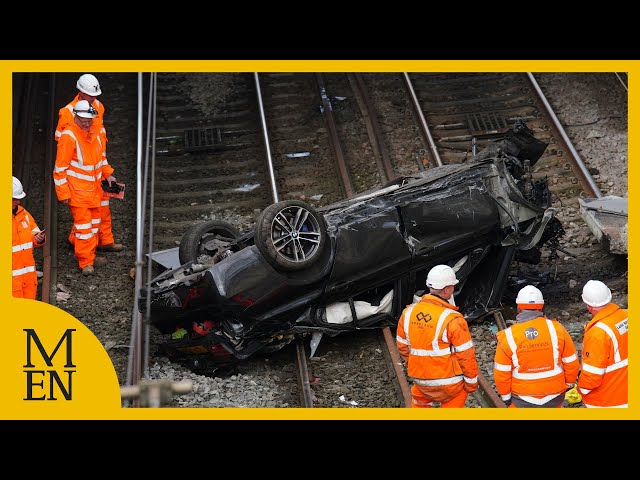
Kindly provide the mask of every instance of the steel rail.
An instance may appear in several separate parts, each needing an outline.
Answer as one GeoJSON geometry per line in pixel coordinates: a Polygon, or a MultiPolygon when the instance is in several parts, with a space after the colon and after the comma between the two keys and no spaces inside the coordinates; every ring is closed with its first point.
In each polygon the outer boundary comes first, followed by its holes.
{"type": "MultiPolygon", "coordinates": [[[[143,373],[146,377],[148,374],[148,367],[151,321],[150,317],[151,307],[151,294],[150,281],[152,277],[152,269],[153,263],[150,258],[147,261],[147,291],[145,317],[143,323],[144,328],[143,373]]],[[[157,73],[153,71],[150,75],[150,87],[149,118],[152,120],[148,122],[151,132],[147,134],[149,141],[156,138],[156,121],[157,117],[156,113],[157,95],[157,73]]],[[[155,198],[155,181],[148,182],[147,171],[149,163],[148,156],[145,163],[145,181],[144,198],[146,198],[146,185],[150,184],[149,203],[153,206],[155,198]]],[[[154,209],[150,207],[149,212],[149,234],[148,249],[149,255],[153,250],[153,241],[154,209]]],[[[154,140],[151,144],[151,167],[150,178],[155,179],[156,142],[154,140]]],[[[149,149],[145,149],[148,155],[149,149]]]]}
{"type": "Polygon", "coordinates": [[[355,73],[351,74],[346,74],[358,101],[365,124],[377,163],[383,185],[396,178],[392,163],[389,155],[388,150],[382,131],[375,108],[371,99],[363,77],[361,73],[355,73]]]}
{"type": "Polygon", "coordinates": [[[302,339],[298,338],[296,341],[296,364],[298,368],[296,369],[298,384],[300,389],[301,407],[306,408],[313,408],[313,394],[311,390],[307,363],[306,350],[302,339]]]}
{"type": "Polygon", "coordinates": [[[143,261],[142,257],[144,221],[143,198],[142,149],[143,108],[142,95],[143,90],[142,79],[142,73],[138,73],[138,125],[137,148],[137,210],[138,212],[136,230],[136,256],[135,269],[136,267],[133,316],[130,339],[130,353],[127,374],[127,381],[126,385],[137,385],[140,381],[142,376],[141,367],[141,340],[142,330],[140,313],[137,307],[139,299],[139,293],[142,286],[142,271],[143,261]]]}
{"type": "MultiPolygon", "coordinates": [[[[480,405],[486,408],[505,408],[504,403],[495,392],[493,388],[482,372],[478,370],[478,388],[473,395],[480,405]]],[[[423,132],[428,139],[431,148],[436,158],[437,166],[442,166],[443,162],[438,154],[436,146],[430,133],[430,129],[419,104],[417,96],[407,73],[403,73],[407,88],[412,98],[414,106],[420,118],[420,125],[423,132]]]]}
{"type": "Polygon", "coordinates": [[[321,73],[315,73],[315,77],[318,85],[322,105],[322,109],[329,134],[330,143],[335,156],[337,169],[342,181],[343,189],[346,197],[350,198],[354,195],[354,190],[348,170],[337,130],[331,102],[327,94],[323,77],[321,73]]]}
{"type": "Polygon", "coordinates": [[[620,75],[616,72],[615,73],[615,74],[618,79],[626,91],[628,92],[628,87],[626,83],[623,80],[620,75]]]}
{"type": "MultiPolygon", "coordinates": [[[[357,97],[361,99],[361,109],[367,130],[369,133],[371,143],[377,153],[376,157],[379,174],[384,183],[397,179],[387,147],[382,134],[382,130],[377,119],[377,114],[361,74],[353,74],[354,80],[355,81],[351,82],[357,97]]],[[[392,365],[396,380],[402,396],[402,401],[407,409],[412,407],[412,397],[409,383],[405,374],[401,357],[398,351],[395,339],[391,331],[390,327],[382,327],[382,335],[389,354],[389,359],[392,365]]]]}
{"type": "MultiPolygon", "coordinates": [[[[302,408],[313,408],[313,395],[311,388],[305,349],[302,339],[296,339],[295,352],[296,373],[300,394],[300,400],[302,408]]],[[[254,77],[256,89],[258,106],[260,113],[262,136],[268,165],[269,179],[274,203],[277,203],[279,198],[272,158],[271,153],[271,144],[266,124],[265,110],[261,90],[260,80],[257,72],[255,72],[254,77]]]]}
{"type": "Polygon", "coordinates": [[[598,198],[602,198],[602,193],[589,173],[587,168],[570,140],[552,108],[543,93],[539,85],[531,72],[527,72],[527,76],[536,93],[539,100],[544,107],[545,111],[552,121],[552,130],[556,137],[559,138],[565,150],[569,151],[572,161],[570,163],[573,171],[582,187],[587,194],[598,198]]]}
{"type": "Polygon", "coordinates": [[[409,76],[407,72],[403,72],[403,78],[405,82],[405,85],[411,97],[414,110],[418,117],[421,130],[427,141],[434,163],[438,166],[442,166],[443,164],[432,136],[420,104],[409,76]]]}
{"type": "MultiPolygon", "coordinates": [[[[56,286],[57,280],[57,197],[55,191],[52,173],[54,169],[55,160],[53,150],[53,142],[48,142],[46,147],[44,177],[44,215],[47,240],[44,246],[43,255],[43,278],[41,290],[41,300],[52,305],[56,305],[56,300],[55,293],[52,288],[56,286]]],[[[56,127],[56,114],[55,105],[56,97],[55,93],[56,89],[56,83],[55,74],[51,74],[49,81],[49,91],[53,93],[50,97],[49,112],[49,132],[54,132],[56,127]]]]}
{"type": "Polygon", "coordinates": [[[267,161],[271,186],[273,202],[275,203],[279,202],[277,187],[275,177],[268,132],[266,122],[264,107],[262,96],[259,76],[257,72],[254,72],[254,78],[259,109],[265,152],[267,157],[267,161]]]}

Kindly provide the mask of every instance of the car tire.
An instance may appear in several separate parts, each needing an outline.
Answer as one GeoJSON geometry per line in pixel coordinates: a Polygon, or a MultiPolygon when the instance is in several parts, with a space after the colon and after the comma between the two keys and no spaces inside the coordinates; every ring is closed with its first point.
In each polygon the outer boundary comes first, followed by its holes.
{"type": "Polygon", "coordinates": [[[255,232],[255,243],[258,249],[267,260],[276,270],[285,271],[296,271],[306,269],[315,263],[322,255],[327,243],[327,227],[323,215],[319,213],[310,205],[306,202],[298,200],[287,200],[270,205],[265,208],[257,218],[255,232]]]}
{"type": "Polygon", "coordinates": [[[191,261],[197,261],[198,257],[202,255],[208,254],[205,250],[206,243],[215,239],[225,242],[231,242],[240,236],[239,231],[233,226],[226,222],[213,220],[192,225],[186,230],[181,239],[178,252],[179,254],[179,260],[182,265],[191,261]]]}

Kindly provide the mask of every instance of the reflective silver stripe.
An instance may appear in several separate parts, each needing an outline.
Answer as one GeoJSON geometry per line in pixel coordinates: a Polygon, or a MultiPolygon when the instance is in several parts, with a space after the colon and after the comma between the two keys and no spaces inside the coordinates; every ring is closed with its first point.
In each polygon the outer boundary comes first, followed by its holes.
{"type": "Polygon", "coordinates": [[[454,384],[459,383],[463,380],[463,375],[453,377],[441,379],[428,379],[430,380],[412,378],[415,384],[422,386],[437,386],[450,385],[454,384]]]}
{"type": "Polygon", "coordinates": [[[624,367],[628,366],[628,359],[626,359],[603,368],[596,367],[589,364],[585,364],[583,360],[582,370],[591,373],[599,375],[603,375],[606,373],[611,372],[624,367]]]}
{"type": "Polygon", "coordinates": [[[625,359],[621,361],[609,366],[605,369],[606,373],[628,366],[628,359],[625,359]]]}
{"type": "Polygon", "coordinates": [[[413,404],[418,405],[426,405],[433,406],[434,404],[434,402],[423,402],[418,400],[414,398],[412,400],[413,404]]]}
{"type": "Polygon", "coordinates": [[[574,353],[574,354],[567,357],[563,357],[562,359],[563,363],[570,363],[576,360],[577,360],[577,354],[574,353]]]}
{"type": "Polygon", "coordinates": [[[76,144],[76,152],[78,159],[79,164],[83,166],[83,156],[82,151],[78,142],[73,132],[69,130],[64,130],[62,134],[64,135],[65,134],[71,136],[74,140],[76,144]]]}
{"type": "Polygon", "coordinates": [[[477,376],[472,378],[464,376],[464,380],[466,383],[475,384],[478,382],[478,378],[477,376]]]}
{"type": "Polygon", "coordinates": [[[433,357],[450,355],[451,353],[450,348],[433,350],[422,349],[418,349],[410,348],[410,353],[415,356],[429,356],[433,357]]]}
{"type": "Polygon", "coordinates": [[[31,266],[29,267],[25,267],[20,269],[14,270],[12,270],[12,276],[18,276],[23,275],[30,272],[34,272],[35,270],[35,266],[31,266]]]}
{"type": "Polygon", "coordinates": [[[78,178],[83,180],[95,182],[96,178],[93,176],[86,175],[78,173],[72,170],[68,170],[67,175],[68,176],[70,176],[78,178]]]}
{"type": "Polygon", "coordinates": [[[609,326],[601,322],[595,323],[595,326],[601,329],[609,336],[612,343],[613,343],[614,355],[614,362],[621,362],[621,356],[619,351],[619,347],[617,339],[614,333],[609,326]]]}
{"type": "Polygon", "coordinates": [[[455,311],[447,308],[441,313],[441,314],[438,320],[434,337],[432,344],[433,350],[438,350],[438,340],[442,332],[443,336],[442,339],[444,343],[449,343],[446,338],[446,331],[443,331],[444,322],[449,314],[455,311]]]}
{"type": "Polygon", "coordinates": [[[505,331],[505,337],[512,353],[511,358],[514,369],[519,368],[518,358],[516,353],[517,347],[513,334],[511,327],[508,327],[505,331]]]}
{"type": "Polygon", "coordinates": [[[40,229],[39,228],[35,228],[31,230],[31,233],[34,235],[38,234],[40,231],[40,229]]]}
{"type": "Polygon", "coordinates": [[[507,401],[511,399],[511,393],[507,393],[509,394],[501,395],[500,395],[502,400],[505,401],[507,401]]]}
{"type": "Polygon", "coordinates": [[[59,180],[55,179],[54,180],[55,185],[59,186],[67,183],[67,179],[65,178],[59,180]]]}
{"type": "Polygon", "coordinates": [[[109,204],[109,200],[102,200],[100,204],[100,206],[108,206],[109,204]]]}
{"type": "Polygon", "coordinates": [[[66,171],[68,168],[68,166],[64,167],[57,167],[57,165],[54,169],[55,173],[60,173],[66,171]]]}
{"type": "Polygon", "coordinates": [[[16,252],[33,248],[32,242],[29,242],[18,245],[12,246],[12,252],[16,252]]]}
{"type": "Polygon", "coordinates": [[[396,336],[396,341],[403,344],[408,345],[408,341],[406,339],[399,337],[401,336],[396,336]]]}
{"type": "Polygon", "coordinates": [[[562,372],[561,368],[556,367],[553,369],[545,372],[527,373],[521,373],[514,370],[512,374],[514,378],[525,380],[531,380],[547,378],[555,376],[562,372]]]}
{"type": "Polygon", "coordinates": [[[509,372],[512,370],[512,366],[510,365],[500,364],[496,362],[494,364],[494,368],[499,371],[509,372]]]}
{"type": "Polygon", "coordinates": [[[583,395],[585,395],[589,394],[592,390],[590,389],[586,389],[578,387],[579,392],[583,395]]]}
{"type": "Polygon", "coordinates": [[[599,375],[604,375],[606,368],[601,368],[597,367],[587,364],[583,361],[582,370],[583,370],[587,372],[599,375]]]}
{"type": "Polygon", "coordinates": [[[75,161],[70,162],[71,166],[87,171],[91,171],[100,169],[100,168],[106,163],[101,160],[95,165],[82,165],[75,161]]]}
{"type": "Polygon", "coordinates": [[[416,304],[412,304],[407,310],[405,313],[404,322],[404,329],[405,337],[407,341],[408,344],[410,339],[409,336],[409,328],[411,316],[412,311],[416,304]]]}
{"type": "Polygon", "coordinates": [[[529,403],[536,405],[542,405],[546,403],[554,398],[555,398],[560,394],[550,394],[552,395],[548,395],[541,398],[534,397],[532,396],[518,395],[520,399],[521,399],[529,403]]]}
{"type": "Polygon", "coordinates": [[[101,222],[101,218],[92,218],[91,223],[95,225],[96,224],[102,223],[101,222]]]}
{"type": "Polygon", "coordinates": [[[73,115],[73,112],[74,106],[70,103],[65,106],[65,108],[67,108],[73,115]]]}
{"type": "Polygon", "coordinates": [[[94,233],[83,234],[77,233],[76,234],[76,238],[83,240],[86,240],[94,236],[94,233]]]}
{"type": "Polygon", "coordinates": [[[57,130],[56,129],[55,136],[58,140],[61,137],[62,133],[61,131],[57,130]]]}
{"type": "Polygon", "coordinates": [[[91,223],[87,223],[85,224],[76,224],[74,225],[76,229],[87,229],[91,228],[91,223]]]}
{"type": "Polygon", "coordinates": [[[458,346],[453,346],[453,350],[456,352],[461,352],[469,349],[473,347],[474,345],[472,340],[469,341],[464,343],[458,346]]]}
{"type": "Polygon", "coordinates": [[[613,406],[598,406],[587,404],[583,402],[584,405],[589,408],[628,408],[628,404],[619,405],[613,406]]]}
{"type": "Polygon", "coordinates": [[[94,234],[97,233],[98,233],[99,229],[100,228],[95,227],[97,228],[92,228],[91,230],[94,234]]]}
{"type": "Polygon", "coordinates": [[[556,329],[555,329],[552,321],[546,318],[546,322],[550,335],[552,344],[553,354],[554,370],[563,371],[557,367],[560,362],[559,342],[556,329]]]}

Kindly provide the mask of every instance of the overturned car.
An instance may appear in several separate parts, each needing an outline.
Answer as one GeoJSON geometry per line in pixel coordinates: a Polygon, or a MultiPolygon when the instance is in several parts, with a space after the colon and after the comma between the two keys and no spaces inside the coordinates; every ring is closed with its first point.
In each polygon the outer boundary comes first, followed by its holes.
{"type": "Polygon", "coordinates": [[[563,232],[560,222],[555,218],[546,179],[534,180],[530,171],[548,145],[536,139],[521,121],[500,140],[491,144],[470,161],[454,165],[447,165],[398,179],[377,190],[318,209],[303,201],[289,200],[270,205],[261,212],[252,231],[242,234],[226,222],[209,221],[191,226],[183,236],[178,250],[181,266],[164,271],[140,291],[139,310],[144,313],[150,304],[150,322],[161,332],[172,336],[161,348],[172,360],[184,363],[194,371],[208,372],[258,353],[274,352],[291,342],[298,335],[311,334],[313,351],[321,336],[362,329],[394,327],[403,308],[424,292],[427,272],[436,264],[448,264],[456,270],[459,282],[454,293],[455,302],[470,323],[498,310],[513,260],[538,264],[542,245],[556,246],[563,232]]]}

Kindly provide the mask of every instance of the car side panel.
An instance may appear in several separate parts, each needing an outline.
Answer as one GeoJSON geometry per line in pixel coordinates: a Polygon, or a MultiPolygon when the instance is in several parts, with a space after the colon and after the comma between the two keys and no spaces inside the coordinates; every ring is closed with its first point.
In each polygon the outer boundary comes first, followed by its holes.
{"type": "Polygon", "coordinates": [[[396,208],[382,208],[378,210],[368,209],[361,215],[354,215],[346,222],[340,224],[334,232],[335,238],[335,260],[327,288],[327,293],[338,295],[342,292],[357,292],[376,284],[386,282],[408,270],[411,263],[411,253],[401,231],[400,221],[396,208]]]}
{"type": "Polygon", "coordinates": [[[441,251],[457,248],[462,243],[467,243],[469,239],[481,237],[489,232],[493,232],[500,223],[500,217],[497,204],[487,193],[479,188],[463,184],[459,184],[435,193],[428,192],[418,197],[413,202],[407,203],[400,208],[407,235],[407,240],[416,256],[427,255],[433,252],[437,255],[441,251]]]}

